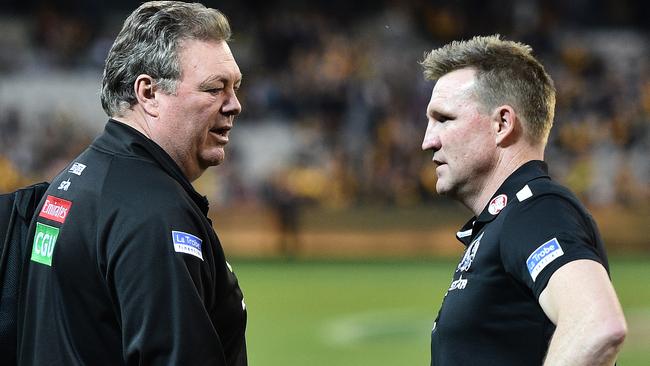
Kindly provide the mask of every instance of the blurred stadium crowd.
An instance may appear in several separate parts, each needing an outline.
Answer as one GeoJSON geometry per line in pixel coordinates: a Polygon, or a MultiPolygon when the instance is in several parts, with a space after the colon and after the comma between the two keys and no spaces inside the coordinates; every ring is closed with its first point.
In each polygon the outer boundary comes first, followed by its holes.
{"type": "MultiPolygon", "coordinates": [[[[197,184],[219,206],[269,201],[282,206],[298,201],[337,207],[368,203],[407,205],[437,199],[431,155],[419,150],[426,123],[424,115],[433,84],[423,80],[419,62],[426,51],[455,39],[494,33],[530,44],[556,82],[558,94],[555,125],[547,150],[553,176],[568,185],[590,205],[636,205],[650,200],[650,5],[642,1],[603,0],[551,1],[536,0],[458,1],[322,1],[208,2],[204,4],[223,10],[230,17],[235,35],[231,46],[245,77],[240,96],[244,110],[236,122],[227,162],[197,184]]],[[[3,1],[0,9],[0,192],[36,181],[49,179],[93,139],[107,118],[101,114],[98,96],[103,60],[125,16],[135,5],[129,1],[3,1]]]]}

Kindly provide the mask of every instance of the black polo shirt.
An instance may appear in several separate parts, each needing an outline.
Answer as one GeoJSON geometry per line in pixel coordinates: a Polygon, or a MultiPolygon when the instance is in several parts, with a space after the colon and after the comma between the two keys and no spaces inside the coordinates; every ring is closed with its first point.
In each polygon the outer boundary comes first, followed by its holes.
{"type": "Polygon", "coordinates": [[[227,263],[220,243],[207,216],[208,201],[195,191],[172,159],[158,145],[127,125],[109,120],[103,134],[53,180],[36,211],[30,230],[27,256],[21,290],[18,325],[18,364],[25,365],[194,365],[242,366],[247,364],[245,342],[246,309],[237,279],[227,263]]]}
{"type": "Polygon", "coordinates": [[[587,211],[571,192],[550,179],[546,164],[541,161],[529,161],[508,177],[479,216],[468,221],[456,235],[467,248],[455,271],[432,331],[431,348],[431,365],[542,365],[550,340],[555,328],[538,303],[539,297],[554,272],[566,263],[580,259],[589,259],[599,262],[608,270],[606,253],[595,223],[587,211]]]}

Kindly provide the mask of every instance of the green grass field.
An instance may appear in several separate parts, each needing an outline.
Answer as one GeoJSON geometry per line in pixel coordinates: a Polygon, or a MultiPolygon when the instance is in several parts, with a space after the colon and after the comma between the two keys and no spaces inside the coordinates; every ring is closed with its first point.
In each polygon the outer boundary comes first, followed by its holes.
{"type": "MultiPolygon", "coordinates": [[[[429,365],[429,339],[431,327],[456,262],[447,260],[397,261],[300,261],[290,262],[270,260],[263,261],[233,260],[233,265],[244,291],[249,315],[249,323],[247,333],[250,365],[282,366],[429,365]]],[[[650,258],[642,259],[612,259],[612,277],[625,311],[630,330],[618,362],[621,366],[647,366],[650,362],[650,294],[648,283],[650,276],[650,258]]]]}

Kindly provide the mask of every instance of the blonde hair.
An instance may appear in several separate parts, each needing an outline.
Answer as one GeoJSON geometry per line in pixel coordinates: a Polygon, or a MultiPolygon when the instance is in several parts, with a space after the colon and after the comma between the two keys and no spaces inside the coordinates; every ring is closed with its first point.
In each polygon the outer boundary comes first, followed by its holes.
{"type": "Polygon", "coordinates": [[[504,104],[510,105],[523,117],[525,134],[532,143],[546,143],[553,122],[555,105],[555,89],[551,78],[537,59],[532,56],[532,48],[526,44],[501,39],[499,35],[478,36],[466,41],[455,41],[425,54],[425,58],[421,63],[424,69],[424,77],[429,80],[435,80],[453,71],[465,68],[472,68],[476,70],[476,81],[475,94],[486,109],[490,110],[504,104]]]}

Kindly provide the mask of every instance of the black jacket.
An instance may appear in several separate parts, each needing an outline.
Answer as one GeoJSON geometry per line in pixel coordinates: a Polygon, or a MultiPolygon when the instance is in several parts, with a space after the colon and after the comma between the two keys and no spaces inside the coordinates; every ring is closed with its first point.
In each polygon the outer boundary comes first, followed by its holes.
{"type": "Polygon", "coordinates": [[[111,119],[101,136],[54,179],[39,206],[29,235],[30,263],[23,279],[18,331],[18,360],[23,365],[246,365],[245,337],[246,309],[236,278],[226,261],[219,241],[207,216],[208,206],[207,199],[197,193],[175,163],[160,147],[132,128],[111,119]]]}
{"type": "Polygon", "coordinates": [[[17,309],[17,301],[20,275],[22,271],[26,249],[26,245],[29,226],[36,207],[48,186],[48,183],[38,183],[10,193],[0,195],[0,313],[0,354],[2,358],[3,365],[14,365],[16,361],[17,309]]]}

